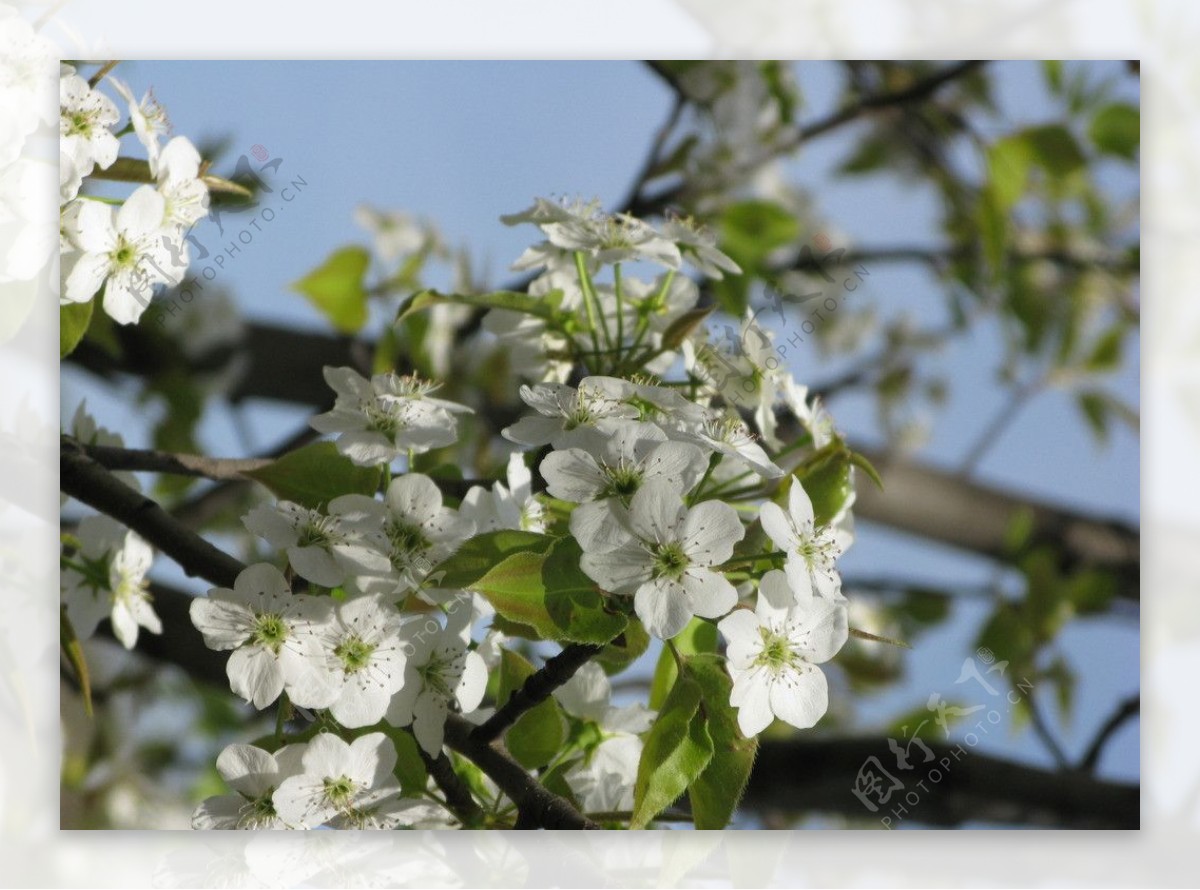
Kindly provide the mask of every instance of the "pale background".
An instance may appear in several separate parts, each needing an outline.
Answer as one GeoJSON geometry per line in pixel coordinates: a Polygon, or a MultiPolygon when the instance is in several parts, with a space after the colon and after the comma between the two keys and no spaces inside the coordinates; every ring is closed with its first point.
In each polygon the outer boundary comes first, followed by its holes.
{"type": "MultiPolygon", "coordinates": [[[[73,886],[81,884],[359,883],[368,877],[419,885],[484,879],[494,885],[572,883],[571,875],[637,885],[1185,883],[1199,826],[1194,678],[1200,668],[1200,630],[1190,600],[1200,579],[1193,541],[1200,526],[1194,413],[1200,364],[1194,357],[1198,333],[1189,285],[1196,281],[1196,8],[1185,3],[689,3],[690,13],[665,3],[606,3],[583,26],[562,9],[583,5],[544,2],[449,4],[441,8],[376,12],[371,4],[345,3],[304,13],[209,2],[183,29],[161,25],[161,5],[118,1],[72,4],[57,15],[85,36],[94,56],[1014,56],[1143,58],[1146,284],[1146,523],[1148,560],[1144,602],[1145,828],[1139,836],[733,835],[545,838],[483,835],[359,839],[343,836],[257,838],[107,835],[100,839],[55,836],[53,622],[31,620],[45,647],[28,644],[28,659],[15,666],[29,681],[28,705],[36,740],[7,733],[2,786],[4,883],[73,886]],[[372,6],[372,27],[365,32],[351,11],[372,6]]],[[[4,345],[0,420],[7,438],[32,440],[50,453],[39,453],[46,500],[34,510],[39,517],[9,506],[0,518],[19,547],[7,580],[54,566],[53,437],[37,434],[57,425],[53,305],[41,306],[19,340],[4,345]]],[[[6,440],[5,461],[31,458],[6,440]]]]}

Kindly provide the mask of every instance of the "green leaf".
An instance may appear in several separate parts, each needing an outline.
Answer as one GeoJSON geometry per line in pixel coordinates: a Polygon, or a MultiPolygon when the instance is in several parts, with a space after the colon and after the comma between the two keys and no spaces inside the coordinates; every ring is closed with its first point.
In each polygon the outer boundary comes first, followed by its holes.
{"type": "Polygon", "coordinates": [[[438,565],[431,574],[436,577],[440,572],[439,586],[448,589],[465,589],[476,582],[511,555],[526,551],[542,554],[555,542],[552,537],[532,532],[513,530],[500,530],[479,535],[466,541],[455,554],[438,565]]]}
{"type": "Polygon", "coordinates": [[[1104,394],[1092,391],[1081,391],[1076,397],[1079,407],[1098,441],[1102,443],[1107,441],[1109,434],[1109,404],[1104,394]]]}
{"type": "Polygon", "coordinates": [[[370,495],[377,491],[381,480],[381,470],[377,467],[360,467],[338,452],[333,442],[316,442],[287,453],[267,466],[244,473],[270,489],[279,499],[292,501],[310,508],[318,508],[339,495],[354,493],[370,495]]]}
{"type": "MultiPolygon", "coordinates": [[[[566,737],[566,723],[555,700],[551,696],[525,713],[507,730],[504,739],[506,750],[526,769],[537,769],[546,765],[561,749],[566,737]]],[[[497,707],[503,706],[511,696],[535,671],[534,666],[519,654],[506,649],[501,651],[500,680],[497,707]]]]}
{"type": "Polygon", "coordinates": [[[630,615],[626,628],[604,647],[593,659],[600,664],[606,674],[613,675],[623,671],[639,658],[649,647],[650,637],[640,620],[630,615]]]}
{"type": "MultiPolygon", "coordinates": [[[[920,706],[894,719],[888,728],[886,735],[900,742],[915,738],[926,739],[937,739],[943,737],[944,733],[934,716],[934,712],[930,711],[928,707],[920,706]]],[[[948,708],[943,718],[947,726],[952,725],[964,719],[964,715],[958,712],[968,708],[970,704],[956,700],[944,702],[948,708]]]]}
{"type": "Polygon", "coordinates": [[[1113,576],[1097,570],[1086,570],[1070,578],[1067,585],[1066,597],[1071,603],[1076,613],[1081,615],[1106,613],[1117,593],[1117,582],[1113,576]]]}
{"type": "Polygon", "coordinates": [[[664,332],[662,340],[662,348],[670,350],[678,349],[716,308],[715,304],[689,310],[678,317],[664,332]]]}
{"type": "Polygon", "coordinates": [[[862,470],[867,475],[880,491],[884,491],[884,483],[878,471],[874,466],[863,454],[856,452],[850,452],[850,463],[862,470]]]}
{"type": "Polygon", "coordinates": [[[368,251],[361,247],[349,246],[336,251],[319,267],[292,284],[292,288],[305,295],[331,322],[336,329],[344,333],[357,333],[367,321],[368,295],[364,285],[364,278],[370,259],[368,251]]]}
{"type": "Polygon", "coordinates": [[[995,277],[1004,266],[1008,236],[1008,219],[994,187],[990,185],[983,189],[980,196],[977,222],[985,260],[988,268],[995,277]]]}
{"type": "Polygon", "coordinates": [[[1136,107],[1127,103],[1112,103],[1101,108],[1094,117],[1089,128],[1089,137],[1101,152],[1126,159],[1131,161],[1136,157],[1140,140],[1140,113],[1136,107]]]}
{"type": "Polygon", "coordinates": [[[65,656],[72,667],[80,687],[86,714],[89,718],[93,716],[93,708],[89,669],[79,640],[64,608],[60,610],[60,646],[65,656]]]}
{"type": "Polygon", "coordinates": [[[850,474],[851,454],[842,442],[836,440],[796,470],[795,475],[812,502],[816,525],[827,525],[844,508],[853,492],[853,486],[850,474]]]}
{"type": "Polygon", "coordinates": [[[1033,149],[1028,140],[1019,136],[1010,136],[997,141],[989,147],[987,157],[989,181],[998,212],[1006,215],[1024,194],[1028,180],[1029,171],[1034,159],[1033,149]]]}
{"type": "Polygon", "coordinates": [[[1064,125],[1052,124],[1031,128],[1022,132],[1032,152],[1032,160],[1053,177],[1063,178],[1086,165],[1086,159],[1073,134],[1064,125]]]}
{"type": "Polygon", "coordinates": [[[503,618],[532,628],[544,639],[599,644],[608,643],[626,627],[626,615],[606,609],[607,600],[592,580],[579,569],[580,547],[572,538],[556,539],[548,551],[522,550],[509,556],[477,580],[463,586],[483,595],[503,618]]]}
{"type": "Polygon", "coordinates": [[[765,261],[772,252],[783,245],[794,243],[799,237],[800,225],[795,217],[778,204],[766,201],[744,201],[730,206],[721,215],[719,229],[721,249],[745,271],[742,276],[728,276],[714,283],[714,290],[719,308],[740,318],[748,304],[750,281],[765,272],[765,261]]]}
{"type": "Polygon", "coordinates": [[[689,788],[689,793],[695,828],[699,830],[717,830],[725,828],[730,821],[749,779],[757,749],[757,737],[745,738],[738,725],[736,711],[729,703],[733,684],[725,668],[724,660],[716,655],[698,655],[687,659],[687,677],[699,684],[707,718],[707,724],[713,747],[713,755],[709,764],[689,788]]]}
{"type": "MultiPolygon", "coordinates": [[[[716,653],[718,646],[718,636],[715,624],[694,617],[672,641],[677,651],[685,657],[705,653],[716,653]]],[[[663,645],[652,681],[648,704],[651,709],[656,710],[662,706],[675,682],[678,674],[676,662],[669,647],[663,645]]]]}
{"type": "Polygon", "coordinates": [[[707,728],[704,713],[700,708],[702,691],[699,682],[685,677],[675,685],[646,738],[634,787],[634,806],[631,828],[644,828],[655,817],[686,792],[688,788],[703,772],[713,758],[713,743],[707,728]]]}
{"type": "Polygon", "coordinates": [[[911,623],[928,626],[937,624],[945,620],[950,615],[950,605],[948,597],[941,592],[915,587],[905,589],[903,598],[897,607],[911,623]]]}
{"type": "Polygon", "coordinates": [[[1122,346],[1125,330],[1124,325],[1114,325],[1098,338],[1084,364],[1085,369],[1094,373],[1102,373],[1114,370],[1121,364],[1122,346]]]}
{"type": "Polygon", "coordinates": [[[387,734],[395,746],[397,758],[393,773],[400,783],[404,795],[410,797],[419,797],[424,794],[428,781],[428,775],[421,753],[413,736],[409,731],[393,728],[385,722],[381,726],[386,728],[387,734]]]}
{"type": "Polygon", "coordinates": [[[997,660],[1006,660],[1012,662],[1015,667],[1027,665],[1035,647],[1033,633],[1015,605],[1008,602],[1000,604],[980,633],[976,646],[989,649],[994,653],[997,660]]]}
{"type": "Polygon", "coordinates": [[[395,321],[401,321],[413,314],[440,304],[452,303],[483,309],[498,309],[512,311],[550,320],[556,316],[564,292],[558,290],[552,291],[542,297],[514,291],[499,291],[483,294],[443,294],[435,290],[424,290],[412,296],[401,305],[395,321]]]}
{"type": "Polygon", "coordinates": [[[60,306],[60,358],[64,358],[74,351],[88,329],[96,301],[94,298],[85,303],[70,303],[60,306]]]}

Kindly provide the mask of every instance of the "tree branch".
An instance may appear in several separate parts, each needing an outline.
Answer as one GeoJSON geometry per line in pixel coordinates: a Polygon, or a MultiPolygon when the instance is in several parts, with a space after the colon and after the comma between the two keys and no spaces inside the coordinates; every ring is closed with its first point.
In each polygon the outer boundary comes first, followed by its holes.
{"type": "Polygon", "coordinates": [[[972,481],[924,463],[899,458],[859,445],[852,445],[876,466],[886,482],[884,492],[869,484],[858,487],[855,514],[861,518],[879,522],[910,533],[1004,561],[1012,558],[1009,542],[1011,528],[1027,519],[1031,526],[1030,544],[1047,543],[1062,551],[1068,567],[1095,567],[1112,573],[1119,585],[1119,595],[1136,602],[1140,597],[1140,531],[1122,520],[1084,515],[1056,505],[972,481]]]}
{"type": "MultiPolygon", "coordinates": [[[[915,82],[907,88],[864,97],[836,111],[796,128],[785,138],[770,146],[753,166],[758,166],[773,158],[793,150],[805,141],[827,133],[859,119],[871,112],[908,105],[930,97],[947,84],[985,65],[987,61],[969,60],[956,63],[915,82]]],[[[648,215],[657,212],[682,196],[686,189],[681,185],[677,185],[633,204],[628,210],[636,215],[648,215]]],[[[661,69],[652,69],[661,76],[665,76],[661,69]]]]}
{"type": "Polygon", "coordinates": [[[548,698],[554,690],[566,683],[589,659],[602,650],[603,646],[586,644],[570,644],[552,658],[546,661],[542,668],[530,676],[490,718],[471,732],[471,740],[486,743],[498,738],[524,714],[548,698]]]}
{"type": "Polygon", "coordinates": [[[934,758],[925,764],[919,747],[910,753],[911,770],[899,770],[887,739],[806,737],[783,740],[763,739],[743,802],[754,809],[796,814],[821,812],[874,821],[891,816],[890,828],[905,820],[946,827],[972,822],[1069,828],[1137,829],[1140,817],[1139,785],[1102,780],[1078,771],[1053,771],[997,758],[961,744],[927,742],[934,758]],[[874,813],[853,793],[858,772],[872,756],[905,785],[874,813]]]}
{"type": "Polygon", "coordinates": [[[74,439],[64,435],[61,439],[60,470],[60,485],[63,492],[119,521],[140,535],[150,544],[175,560],[189,576],[201,577],[219,586],[231,587],[244,565],[181,524],[164,511],[156,502],[134,490],[118,479],[107,469],[86,454],[74,439]]]}
{"type": "Polygon", "coordinates": [[[1136,695],[1124,700],[1100,729],[1081,761],[1078,769],[1089,773],[1094,771],[1106,745],[1111,738],[1127,721],[1140,714],[1140,696],[1136,695]]]}
{"type": "Polygon", "coordinates": [[[467,757],[483,770],[518,807],[521,824],[532,824],[549,829],[596,829],[600,827],[580,813],[564,799],[549,791],[506,754],[488,742],[473,738],[473,725],[461,716],[450,714],[446,726],[446,742],[449,747],[467,757]]]}
{"type": "Polygon", "coordinates": [[[216,480],[240,480],[245,478],[243,474],[270,465],[273,460],[265,458],[232,459],[173,453],[155,450],[129,449],[112,446],[89,445],[71,439],[81,451],[99,464],[112,471],[144,471],[205,478],[216,480]]]}
{"type": "Polygon", "coordinates": [[[435,758],[430,756],[422,749],[418,748],[429,774],[446,796],[446,803],[455,813],[463,825],[468,827],[477,824],[482,817],[482,810],[443,751],[435,758]]]}

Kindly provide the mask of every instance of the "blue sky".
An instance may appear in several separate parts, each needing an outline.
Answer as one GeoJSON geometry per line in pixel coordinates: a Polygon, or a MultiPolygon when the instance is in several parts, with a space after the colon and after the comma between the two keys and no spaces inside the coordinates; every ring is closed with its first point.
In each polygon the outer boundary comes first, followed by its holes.
{"type": "MultiPolygon", "coordinates": [[[[246,315],[324,330],[321,316],[287,286],[339,245],[368,241],[352,220],[353,208],[364,201],[430,218],[452,244],[467,244],[497,285],[507,279],[506,268],[532,239],[531,230],[505,228],[497,217],[526,207],[535,195],[594,195],[610,206],[622,199],[669,104],[668,90],[639,64],[623,62],[399,62],[383,63],[133,62],[121,64],[121,76],[139,92],[152,85],[178,131],[197,141],[227,135],[232,159],[260,144],[281,161],[280,179],[300,177],[308,183],[287,207],[268,198],[278,217],[222,269],[220,280],[235,293],[246,315]]],[[[1136,521],[1139,514],[1139,448],[1136,434],[1120,428],[1106,447],[1096,445],[1068,395],[1051,391],[1027,406],[979,465],[978,478],[1075,507],[1136,521]]],[[[823,216],[860,245],[936,244],[936,197],[886,176],[839,182],[829,174],[856,131],[848,127],[807,147],[789,167],[789,173],[812,192],[823,216]]],[[[1061,644],[1081,674],[1074,719],[1061,733],[1069,752],[1079,752],[1114,703],[1138,688],[1139,653],[1137,623],[1108,618],[1066,631],[1061,644]]],[[[1001,346],[995,327],[985,326],[939,358],[951,384],[951,399],[938,415],[922,458],[954,468],[1007,397],[994,378],[1001,346]]],[[[866,722],[920,706],[933,691],[951,699],[963,658],[986,612],[978,603],[963,601],[948,624],[921,639],[903,683],[861,708],[866,722]]],[[[863,522],[855,545],[843,561],[845,575],[893,574],[949,583],[980,583],[991,577],[991,564],[863,522]]],[[[213,454],[234,454],[271,445],[301,425],[304,412],[277,406],[250,405],[242,435],[228,414],[211,410],[202,430],[204,444],[213,454]]],[[[920,268],[879,264],[854,299],[903,308],[925,325],[942,318],[942,292],[920,268]]],[[[1035,63],[1005,62],[992,67],[1001,107],[1009,122],[1043,122],[1054,118],[1035,63]]],[[[122,430],[131,444],[144,444],[149,425],[125,392],[108,399],[76,373],[64,371],[63,413],[69,415],[82,394],[104,425],[122,430]]],[[[801,118],[819,116],[834,103],[841,76],[831,63],[799,63],[796,71],[806,99],[801,118]]],[[[877,437],[871,401],[851,396],[831,405],[840,428],[862,440],[877,437]]],[[[1135,723],[1115,738],[1102,768],[1107,775],[1135,778],[1139,769],[1135,723]]],[[[981,747],[1049,764],[1037,740],[1026,731],[1013,738],[988,738],[981,747]]],[[[793,369],[802,382],[817,383],[836,374],[814,351],[797,353],[793,369]]],[[[1136,351],[1111,385],[1127,402],[1140,403],[1136,351]]],[[[1137,192],[1136,173],[1106,169],[1104,184],[1121,196],[1137,192]]],[[[222,241],[208,221],[195,234],[211,250],[222,241]]],[[[226,233],[236,236],[238,216],[228,216],[226,233]]]]}

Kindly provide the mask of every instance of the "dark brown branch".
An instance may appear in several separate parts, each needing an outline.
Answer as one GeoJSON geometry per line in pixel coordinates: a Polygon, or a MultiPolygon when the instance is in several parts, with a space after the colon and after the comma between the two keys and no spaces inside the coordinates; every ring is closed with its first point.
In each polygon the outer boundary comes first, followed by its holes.
{"type": "Polygon", "coordinates": [[[930,763],[915,744],[909,754],[910,770],[900,770],[886,739],[814,737],[781,740],[765,739],[761,744],[743,804],[751,809],[797,815],[820,811],[877,823],[890,816],[892,829],[904,822],[950,827],[968,822],[1068,828],[1138,829],[1140,816],[1140,797],[1138,784],[1100,780],[1079,771],[1053,771],[996,758],[964,744],[927,742],[934,756],[930,763]],[[853,792],[858,772],[873,757],[905,786],[872,813],[853,792]]]}
{"type": "Polygon", "coordinates": [[[474,729],[471,734],[473,740],[486,743],[498,738],[524,714],[545,700],[558,688],[570,680],[581,667],[604,647],[598,645],[570,644],[559,653],[545,662],[542,668],[530,676],[488,720],[474,729]]]}
{"type": "Polygon", "coordinates": [[[240,561],[225,553],[171,517],[156,502],[134,490],[118,479],[107,469],[86,454],[74,439],[63,435],[61,440],[60,469],[60,485],[63,492],[117,520],[139,534],[149,543],[174,559],[189,576],[204,578],[217,586],[232,587],[235,579],[244,566],[240,561]]]}
{"type": "Polygon", "coordinates": [[[596,829],[600,827],[581,814],[565,800],[547,789],[529,775],[526,770],[491,743],[473,738],[473,725],[461,716],[451,714],[446,723],[446,743],[454,750],[465,756],[479,766],[516,805],[519,813],[519,823],[550,829],[596,829]]]}
{"type": "Polygon", "coordinates": [[[1094,772],[1105,747],[1110,738],[1130,719],[1140,714],[1140,696],[1135,695],[1123,701],[1100,729],[1081,761],[1078,768],[1086,772],[1094,772]]]}
{"type": "Polygon", "coordinates": [[[962,478],[928,464],[899,458],[856,445],[877,468],[886,482],[883,492],[872,485],[859,485],[855,515],[917,535],[1004,561],[1012,557],[1008,541],[1013,527],[1027,518],[1032,529],[1030,543],[1049,543],[1061,551],[1069,568],[1093,567],[1110,572],[1118,580],[1120,596],[1136,601],[1140,598],[1140,531],[1122,520],[1088,516],[1051,504],[962,478]]]}
{"type": "Polygon", "coordinates": [[[482,818],[482,810],[443,751],[435,758],[429,756],[423,749],[419,749],[423,761],[429,774],[445,795],[447,804],[465,827],[471,827],[478,824],[482,818]]]}
{"type": "Polygon", "coordinates": [[[242,474],[267,466],[272,463],[271,459],[263,458],[233,459],[213,458],[200,455],[180,454],[154,450],[133,449],[76,443],[85,454],[106,468],[113,471],[144,471],[205,478],[216,480],[234,480],[246,478],[242,474]]]}

